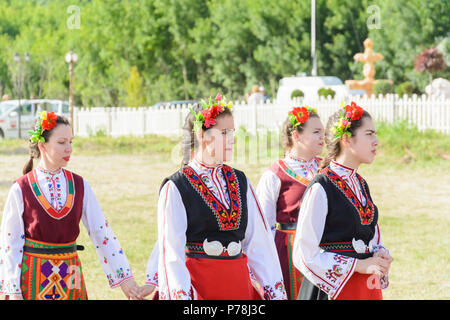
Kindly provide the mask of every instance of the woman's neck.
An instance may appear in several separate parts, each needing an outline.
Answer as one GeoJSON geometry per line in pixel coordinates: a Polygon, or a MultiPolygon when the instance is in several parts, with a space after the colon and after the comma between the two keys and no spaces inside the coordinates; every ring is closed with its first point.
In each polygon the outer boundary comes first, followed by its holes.
{"type": "Polygon", "coordinates": [[[39,163],[39,167],[51,173],[53,173],[58,171],[62,168],[51,164],[50,162],[43,158],[42,157],[39,163]]]}
{"type": "Polygon", "coordinates": [[[336,157],[336,158],[334,161],[345,166],[355,170],[358,170],[360,163],[360,162],[356,160],[353,156],[345,153],[343,153],[336,157]]]}
{"type": "Polygon", "coordinates": [[[301,159],[307,162],[308,162],[315,157],[308,152],[306,152],[302,149],[296,148],[295,147],[288,151],[288,155],[293,157],[296,158],[301,159]]]}
{"type": "Polygon", "coordinates": [[[223,164],[212,157],[206,152],[201,152],[201,151],[196,153],[195,158],[202,163],[208,166],[209,166],[213,167],[218,166],[223,164]]]}

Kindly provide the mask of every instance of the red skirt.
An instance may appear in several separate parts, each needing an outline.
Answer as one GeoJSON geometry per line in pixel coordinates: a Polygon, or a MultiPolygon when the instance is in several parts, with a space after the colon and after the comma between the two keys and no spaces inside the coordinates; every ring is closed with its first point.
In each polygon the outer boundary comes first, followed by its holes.
{"type": "Polygon", "coordinates": [[[242,256],[236,259],[191,258],[187,256],[186,265],[190,273],[191,279],[191,283],[197,292],[198,300],[261,300],[261,297],[253,286],[250,277],[249,270],[247,264],[247,258],[243,253],[242,256]]]}
{"type": "Polygon", "coordinates": [[[383,300],[381,286],[378,276],[369,274],[363,274],[355,272],[348,281],[336,299],[337,300],[383,300]]]}
{"type": "Polygon", "coordinates": [[[296,230],[278,230],[277,228],[275,236],[275,243],[277,250],[284,281],[285,289],[286,287],[287,296],[289,300],[296,300],[300,289],[303,278],[303,276],[298,269],[294,266],[292,256],[293,246],[296,230]]]}

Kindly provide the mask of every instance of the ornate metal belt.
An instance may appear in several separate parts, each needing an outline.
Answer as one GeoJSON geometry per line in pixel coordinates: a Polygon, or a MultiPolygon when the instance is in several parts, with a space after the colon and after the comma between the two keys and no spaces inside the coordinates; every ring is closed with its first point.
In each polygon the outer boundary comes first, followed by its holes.
{"type": "Polygon", "coordinates": [[[236,258],[240,256],[242,252],[241,242],[230,242],[225,248],[220,241],[213,241],[209,242],[206,238],[202,243],[188,242],[186,245],[186,253],[194,257],[196,254],[205,255],[212,257],[231,257],[236,258]]]}

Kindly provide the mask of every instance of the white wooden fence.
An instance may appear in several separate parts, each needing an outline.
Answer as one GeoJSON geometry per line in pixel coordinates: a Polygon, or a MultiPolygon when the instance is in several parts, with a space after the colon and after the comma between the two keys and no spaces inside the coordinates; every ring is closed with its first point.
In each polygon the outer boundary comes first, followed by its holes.
{"type": "MultiPolygon", "coordinates": [[[[169,135],[180,135],[185,117],[189,111],[186,104],[166,107],[114,108],[82,108],[74,110],[74,130],[76,135],[81,136],[95,135],[99,132],[113,136],[133,135],[140,136],[148,134],[169,135]]],[[[350,97],[344,102],[354,101],[368,111],[376,121],[391,122],[402,120],[406,120],[412,125],[416,125],[419,130],[431,129],[445,133],[450,135],[450,100],[440,97],[418,96],[414,95],[410,97],[394,95],[378,96],[379,97],[355,96],[350,97]]],[[[252,135],[260,128],[279,130],[289,111],[293,106],[308,105],[316,108],[325,126],[329,116],[340,107],[341,101],[329,97],[312,100],[301,99],[292,101],[280,102],[269,102],[258,105],[248,105],[243,102],[233,102],[233,111],[236,129],[243,125],[252,135]]]]}

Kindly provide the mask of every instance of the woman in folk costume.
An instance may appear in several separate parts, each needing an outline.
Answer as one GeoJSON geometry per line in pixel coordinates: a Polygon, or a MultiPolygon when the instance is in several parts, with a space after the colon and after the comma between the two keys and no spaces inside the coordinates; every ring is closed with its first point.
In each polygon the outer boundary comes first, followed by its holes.
{"type": "Polygon", "coordinates": [[[5,206],[2,221],[0,237],[0,292],[10,299],[63,300],[88,299],[80,262],[76,251],[83,248],[75,243],[79,233],[79,222],[82,220],[95,246],[104,271],[111,287],[120,286],[128,298],[137,298],[138,287],[134,279],[126,257],[119,243],[104,216],[97,200],[89,184],[81,177],[63,168],[68,164],[72,150],[72,129],[67,119],[44,111],[36,122],[35,131],[31,131],[30,148],[30,159],[24,167],[23,176],[16,180],[10,190],[5,206]],[[33,170],[33,159],[40,159],[38,167],[33,170]]]}
{"type": "Polygon", "coordinates": [[[261,211],[252,186],[244,173],[222,163],[231,159],[234,142],[234,122],[230,105],[218,94],[215,99],[196,106],[186,118],[183,140],[183,152],[186,165],[163,181],[158,204],[158,287],[160,299],[183,299],[232,300],[261,299],[260,293],[252,286],[251,272],[263,290],[264,299],[286,299],[281,270],[269,228],[261,211]],[[189,160],[196,146],[194,158],[189,160]]]}
{"type": "Polygon", "coordinates": [[[316,156],[322,153],[324,142],[324,129],[316,110],[309,107],[295,107],[289,112],[288,117],[283,126],[282,141],[285,152],[285,157],[277,161],[262,175],[257,188],[257,195],[266,218],[273,232],[283,274],[284,282],[289,300],[295,300],[301,285],[302,276],[292,263],[292,251],[301,199],[306,188],[317,172],[318,167],[321,159],[316,156]]]}
{"type": "Polygon", "coordinates": [[[378,144],[374,122],[369,114],[353,102],[336,112],[328,121],[325,134],[325,139],[327,146],[327,155],[321,164],[319,173],[308,186],[302,201],[293,252],[294,263],[304,276],[298,299],[361,299],[368,300],[382,299],[381,289],[388,287],[388,273],[392,259],[388,250],[383,247],[378,223],[378,210],[372,200],[367,182],[356,171],[362,163],[369,164],[373,162],[378,144]]]}

